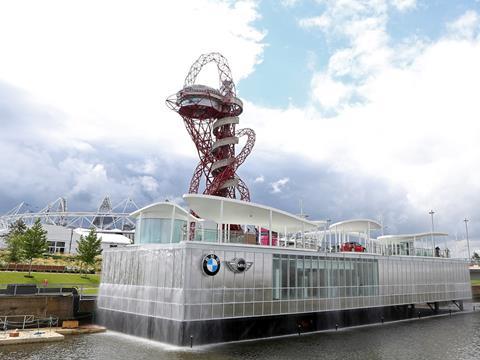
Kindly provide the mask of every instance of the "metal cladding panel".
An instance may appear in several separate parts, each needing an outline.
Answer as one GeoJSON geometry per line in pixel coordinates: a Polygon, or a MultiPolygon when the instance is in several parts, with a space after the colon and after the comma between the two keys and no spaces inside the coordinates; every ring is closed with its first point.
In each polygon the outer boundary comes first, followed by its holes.
{"type": "Polygon", "coordinates": [[[183,307],[184,297],[183,292],[185,277],[184,267],[185,249],[176,247],[170,248],[151,246],[119,248],[105,252],[103,260],[103,273],[98,300],[98,308],[109,311],[126,313],[139,316],[158,317],[179,320],[183,319],[183,307]]]}
{"type": "Polygon", "coordinates": [[[273,315],[371,307],[466,299],[471,296],[466,263],[450,259],[393,256],[387,257],[352,254],[328,254],[298,250],[234,245],[189,242],[170,246],[150,246],[130,247],[106,252],[104,256],[103,275],[98,302],[99,309],[176,320],[198,320],[273,315]],[[203,258],[209,254],[215,254],[221,260],[219,272],[213,276],[205,275],[202,266],[203,258]],[[240,257],[252,265],[247,271],[236,272],[226,264],[240,257]]]}
{"type": "MultiPolygon", "coordinates": [[[[188,244],[195,247],[196,258],[190,262],[192,268],[191,277],[197,279],[200,272],[202,278],[201,287],[211,293],[212,297],[188,297],[190,293],[187,288],[187,304],[200,304],[202,309],[207,307],[200,316],[204,319],[211,317],[218,318],[239,317],[359,308],[468,298],[469,288],[462,278],[465,272],[465,265],[455,260],[408,257],[400,257],[360,256],[356,254],[325,254],[273,248],[231,246],[227,244],[188,244]],[[299,283],[283,290],[277,290],[285,297],[276,300],[271,296],[275,293],[273,281],[273,262],[274,252],[284,254],[287,260],[289,271],[294,271],[299,283]],[[215,253],[222,260],[222,267],[217,275],[210,277],[202,273],[201,266],[197,265],[207,253],[215,253]],[[225,262],[240,257],[253,263],[249,270],[239,274],[231,271],[225,262]],[[449,267],[460,269],[459,271],[448,271],[449,267]],[[452,286],[458,291],[447,291],[452,286]],[[313,278],[308,278],[309,271],[313,278]],[[454,273],[463,275],[455,277],[454,273]]],[[[186,316],[186,320],[199,319],[190,311],[191,317],[186,316]]]]}

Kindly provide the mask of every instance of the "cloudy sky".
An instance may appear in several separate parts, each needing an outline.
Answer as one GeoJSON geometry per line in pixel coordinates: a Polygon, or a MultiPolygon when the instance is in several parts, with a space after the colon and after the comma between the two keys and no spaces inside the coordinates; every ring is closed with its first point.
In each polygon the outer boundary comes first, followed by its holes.
{"type": "MultiPolygon", "coordinates": [[[[429,209],[435,209],[435,229],[450,232],[450,247],[460,252],[465,248],[463,219],[468,216],[471,235],[480,249],[480,0],[460,1],[438,0],[308,0],[220,1],[201,0],[166,2],[156,1],[6,1],[0,0],[0,213],[4,213],[22,201],[39,208],[61,196],[68,198],[70,209],[94,209],[106,193],[116,202],[130,196],[140,205],[167,198],[178,199],[186,190],[198,158],[179,116],[165,107],[165,98],[179,90],[192,62],[202,53],[218,51],[227,56],[245,109],[239,124],[254,129],[258,138],[253,152],[239,172],[251,189],[252,200],[298,213],[300,199],[311,218],[338,220],[355,217],[383,219],[387,233],[430,231],[429,209]]],[[[207,69],[199,79],[208,85],[217,85],[213,68],[207,69]]]]}

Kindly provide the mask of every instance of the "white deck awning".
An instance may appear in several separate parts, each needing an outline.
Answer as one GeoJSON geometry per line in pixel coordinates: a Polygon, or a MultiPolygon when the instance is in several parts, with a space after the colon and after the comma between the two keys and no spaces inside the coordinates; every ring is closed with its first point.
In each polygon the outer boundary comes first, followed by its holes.
{"type": "Polygon", "coordinates": [[[440,232],[421,232],[423,233],[410,234],[406,234],[388,235],[380,236],[377,238],[379,241],[386,242],[407,242],[417,240],[421,240],[421,239],[434,237],[441,236],[443,237],[448,236],[448,233],[440,232]]]}
{"type": "Polygon", "coordinates": [[[329,226],[329,230],[337,231],[345,233],[362,233],[366,232],[370,230],[378,230],[382,228],[381,224],[373,220],[369,219],[353,219],[351,220],[347,220],[335,223],[329,226]]]}
{"type": "Polygon", "coordinates": [[[185,194],[183,197],[190,207],[197,215],[206,220],[211,220],[217,223],[222,224],[254,225],[269,228],[273,231],[284,233],[285,231],[290,232],[314,230],[320,225],[315,222],[310,221],[295,215],[271,207],[244,201],[208,195],[190,194],[185,194]]]}
{"type": "Polygon", "coordinates": [[[191,222],[201,221],[199,219],[189,213],[188,211],[176,204],[171,202],[160,202],[151,204],[136,211],[130,214],[131,217],[136,218],[141,215],[144,217],[160,218],[171,219],[173,214],[174,219],[182,220],[187,221],[187,219],[191,222]]]}

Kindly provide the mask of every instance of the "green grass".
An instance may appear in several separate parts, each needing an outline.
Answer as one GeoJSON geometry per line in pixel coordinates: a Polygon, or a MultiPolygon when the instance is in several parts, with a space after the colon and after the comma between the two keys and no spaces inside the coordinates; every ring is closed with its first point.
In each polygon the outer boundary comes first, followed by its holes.
{"type": "Polygon", "coordinates": [[[0,271],[0,285],[11,284],[32,284],[43,285],[43,281],[47,278],[49,287],[59,284],[66,285],[75,285],[87,287],[99,287],[100,276],[95,274],[87,274],[86,277],[80,274],[58,273],[51,273],[31,272],[32,278],[28,277],[28,272],[0,271]]]}
{"type": "Polygon", "coordinates": [[[480,279],[476,280],[471,280],[471,285],[480,285],[480,279]]]}

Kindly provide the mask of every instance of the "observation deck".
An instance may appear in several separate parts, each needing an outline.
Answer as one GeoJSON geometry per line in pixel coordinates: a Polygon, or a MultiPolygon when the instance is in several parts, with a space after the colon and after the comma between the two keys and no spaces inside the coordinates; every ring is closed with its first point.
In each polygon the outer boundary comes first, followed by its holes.
{"type": "Polygon", "coordinates": [[[219,90],[203,85],[196,84],[185,87],[176,94],[176,104],[178,108],[178,113],[182,116],[190,118],[204,120],[214,118],[221,118],[227,116],[237,116],[241,114],[243,110],[243,103],[239,98],[232,96],[224,96],[219,90]]]}
{"type": "Polygon", "coordinates": [[[192,216],[187,210],[173,203],[163,202],[150,205],[131,214],[137,221],[137,243],[142,244],[168,244],[186,241],[202,242],[232,245],[244,245],[266,247],[274,249],[288,248],[326,253],[348,253],[360,256],[371,254],[389,256],[451,257],[449,251],[446,247],[442,249],[431,241],[434,237],[445,237],[449,234],[439,232],[373,237],[371,233],[381,229],[381,224],[371,219],[355,219],[338,222],[329,226],[325,220],[313,221],[275,208],[254,203],[208,195],[187,194],[183,196],[188,205],[199,217],[192,216]]]}

